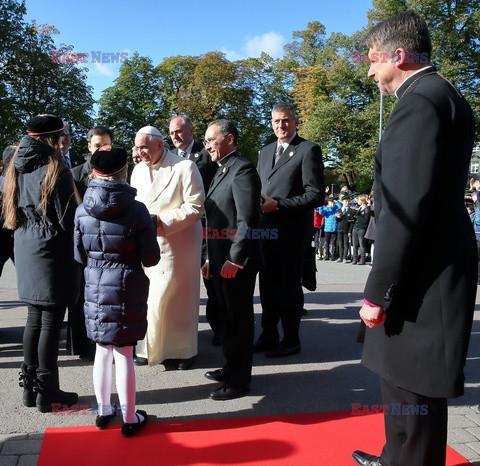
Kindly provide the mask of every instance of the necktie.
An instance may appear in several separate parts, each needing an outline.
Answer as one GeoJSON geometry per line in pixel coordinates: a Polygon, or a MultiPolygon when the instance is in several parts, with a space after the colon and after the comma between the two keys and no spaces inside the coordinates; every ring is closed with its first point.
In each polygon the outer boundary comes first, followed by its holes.
{"type": "Polygon", "coordinates": [[[279,145],[281,146],[278,146],[277,151],[275,155],[274,166],[277,163],[284,151],[284,149],[283,145],[279,145]]]}
{"type": "Polygon", "coordinates": [[[181,156],[184,158],[188,158],[188,156],[187,152],[182,150],[181,152],[181,156]]]}
{"type": "Polygon", "coordinates": [[[71,165],[69,157],[64,157],[64,159],[66,163],[68,168],[70,169],[72,168],[71,165]]]}

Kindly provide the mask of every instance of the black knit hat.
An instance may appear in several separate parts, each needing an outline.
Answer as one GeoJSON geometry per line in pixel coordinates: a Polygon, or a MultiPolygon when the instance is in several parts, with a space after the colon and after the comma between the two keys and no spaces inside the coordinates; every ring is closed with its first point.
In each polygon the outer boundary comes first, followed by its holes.
{"type": "Polygon", "coordinates": [[[62,131],[64,127],[64,124],[61,118],[48,114],[44,114],[42,115],[38,115],[30,119],[27,123],[27,131],[29,136],[38,136],[58,132],[62,131]]]}
{"type": "Polygon", "coordinates": [[[127,163],[127,154],[125,148],[118,146],[105,145],[96,150],[91,157],[91,164],[95,172],[100,175],[112,175],[122,170],[127,163]]]}

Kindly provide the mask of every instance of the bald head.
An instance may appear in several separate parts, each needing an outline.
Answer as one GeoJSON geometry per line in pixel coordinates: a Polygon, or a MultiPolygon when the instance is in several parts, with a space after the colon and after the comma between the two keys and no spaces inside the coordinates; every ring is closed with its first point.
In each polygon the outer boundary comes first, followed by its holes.
{"type": "Polygon", "coordinates": [[[172,141],[175,146],[178,150],[186,150],[192,142],[194,138],[193,135],[194,131],[192,122],[187,116],[179,115],[171,119],[169,127],[169,133],[172,141]]]}

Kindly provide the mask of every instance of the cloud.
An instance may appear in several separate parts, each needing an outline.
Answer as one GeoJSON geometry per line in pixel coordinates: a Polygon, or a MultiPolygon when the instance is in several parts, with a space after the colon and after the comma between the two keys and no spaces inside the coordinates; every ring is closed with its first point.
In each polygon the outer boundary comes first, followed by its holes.
{"type": "Polygon", "coordinates": [[[92,63],[98,73],[105,76],[110,77],[114,77],[115,73],[111,66],[106,65],[102,63],[94,62],[96,63],[92,63]]]}
{"type": "Polygon", "coordinates": [[[222,48],[221,50],[226,56],[227,60],[234,61],[244,59],[250,57],[259,57],[263,51],[273,58],[281,58],[283,55],[283,47],[285,43],[285,39],[281,34],[272,31],[264,34],[251,37],[247,36],[241,47],[242,54],[230,49],[222,48]]]}
{"type": "Polygon", "coordinates": [[[247,57],[258,57],[263,51],[274,58],[279,58],[283,56],[283,47],[285,43],[285,39],[281,34],[272,31],[258,36],[250,37],[246,37],[246,43],[242,47],[247,57]]]}
{"type": "Polygon", "coordinates": [[[225,55],[228,60],[233,62],[234,61],[240,60],[246,58],[246,57],[239,54],[233,50],[229,50],[224,47],[221,50],[221,52],[225,54],[225,55]]]}

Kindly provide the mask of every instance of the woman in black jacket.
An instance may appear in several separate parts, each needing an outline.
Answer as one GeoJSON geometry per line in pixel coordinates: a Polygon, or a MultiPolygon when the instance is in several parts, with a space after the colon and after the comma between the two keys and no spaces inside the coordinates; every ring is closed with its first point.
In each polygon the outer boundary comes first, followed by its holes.
{"type": "Polygon", "coordinates": [[[78,202],[71,174],[60,153],[59,146],[60,135],[64,125],[61,119],[52,115],[37,115],[27,123],[28,135],[22,138],[17,152],[6,173],[3,200],[3,211],[6,227],[14,231],[14,248],[19,300],[28,304],[28,313],[23,338],[24,363],[21,368],[21,384],[24,388],[23,405],[31,407],[36,405],[39,411],[48,412],[65,405],[69,406],[77,402],[78,394],[64,392],[59,389],[58,367],[57,363],[60,332],[67,306],[77,301],[79,280],[73,257],[73,219],[78,202]]]}

